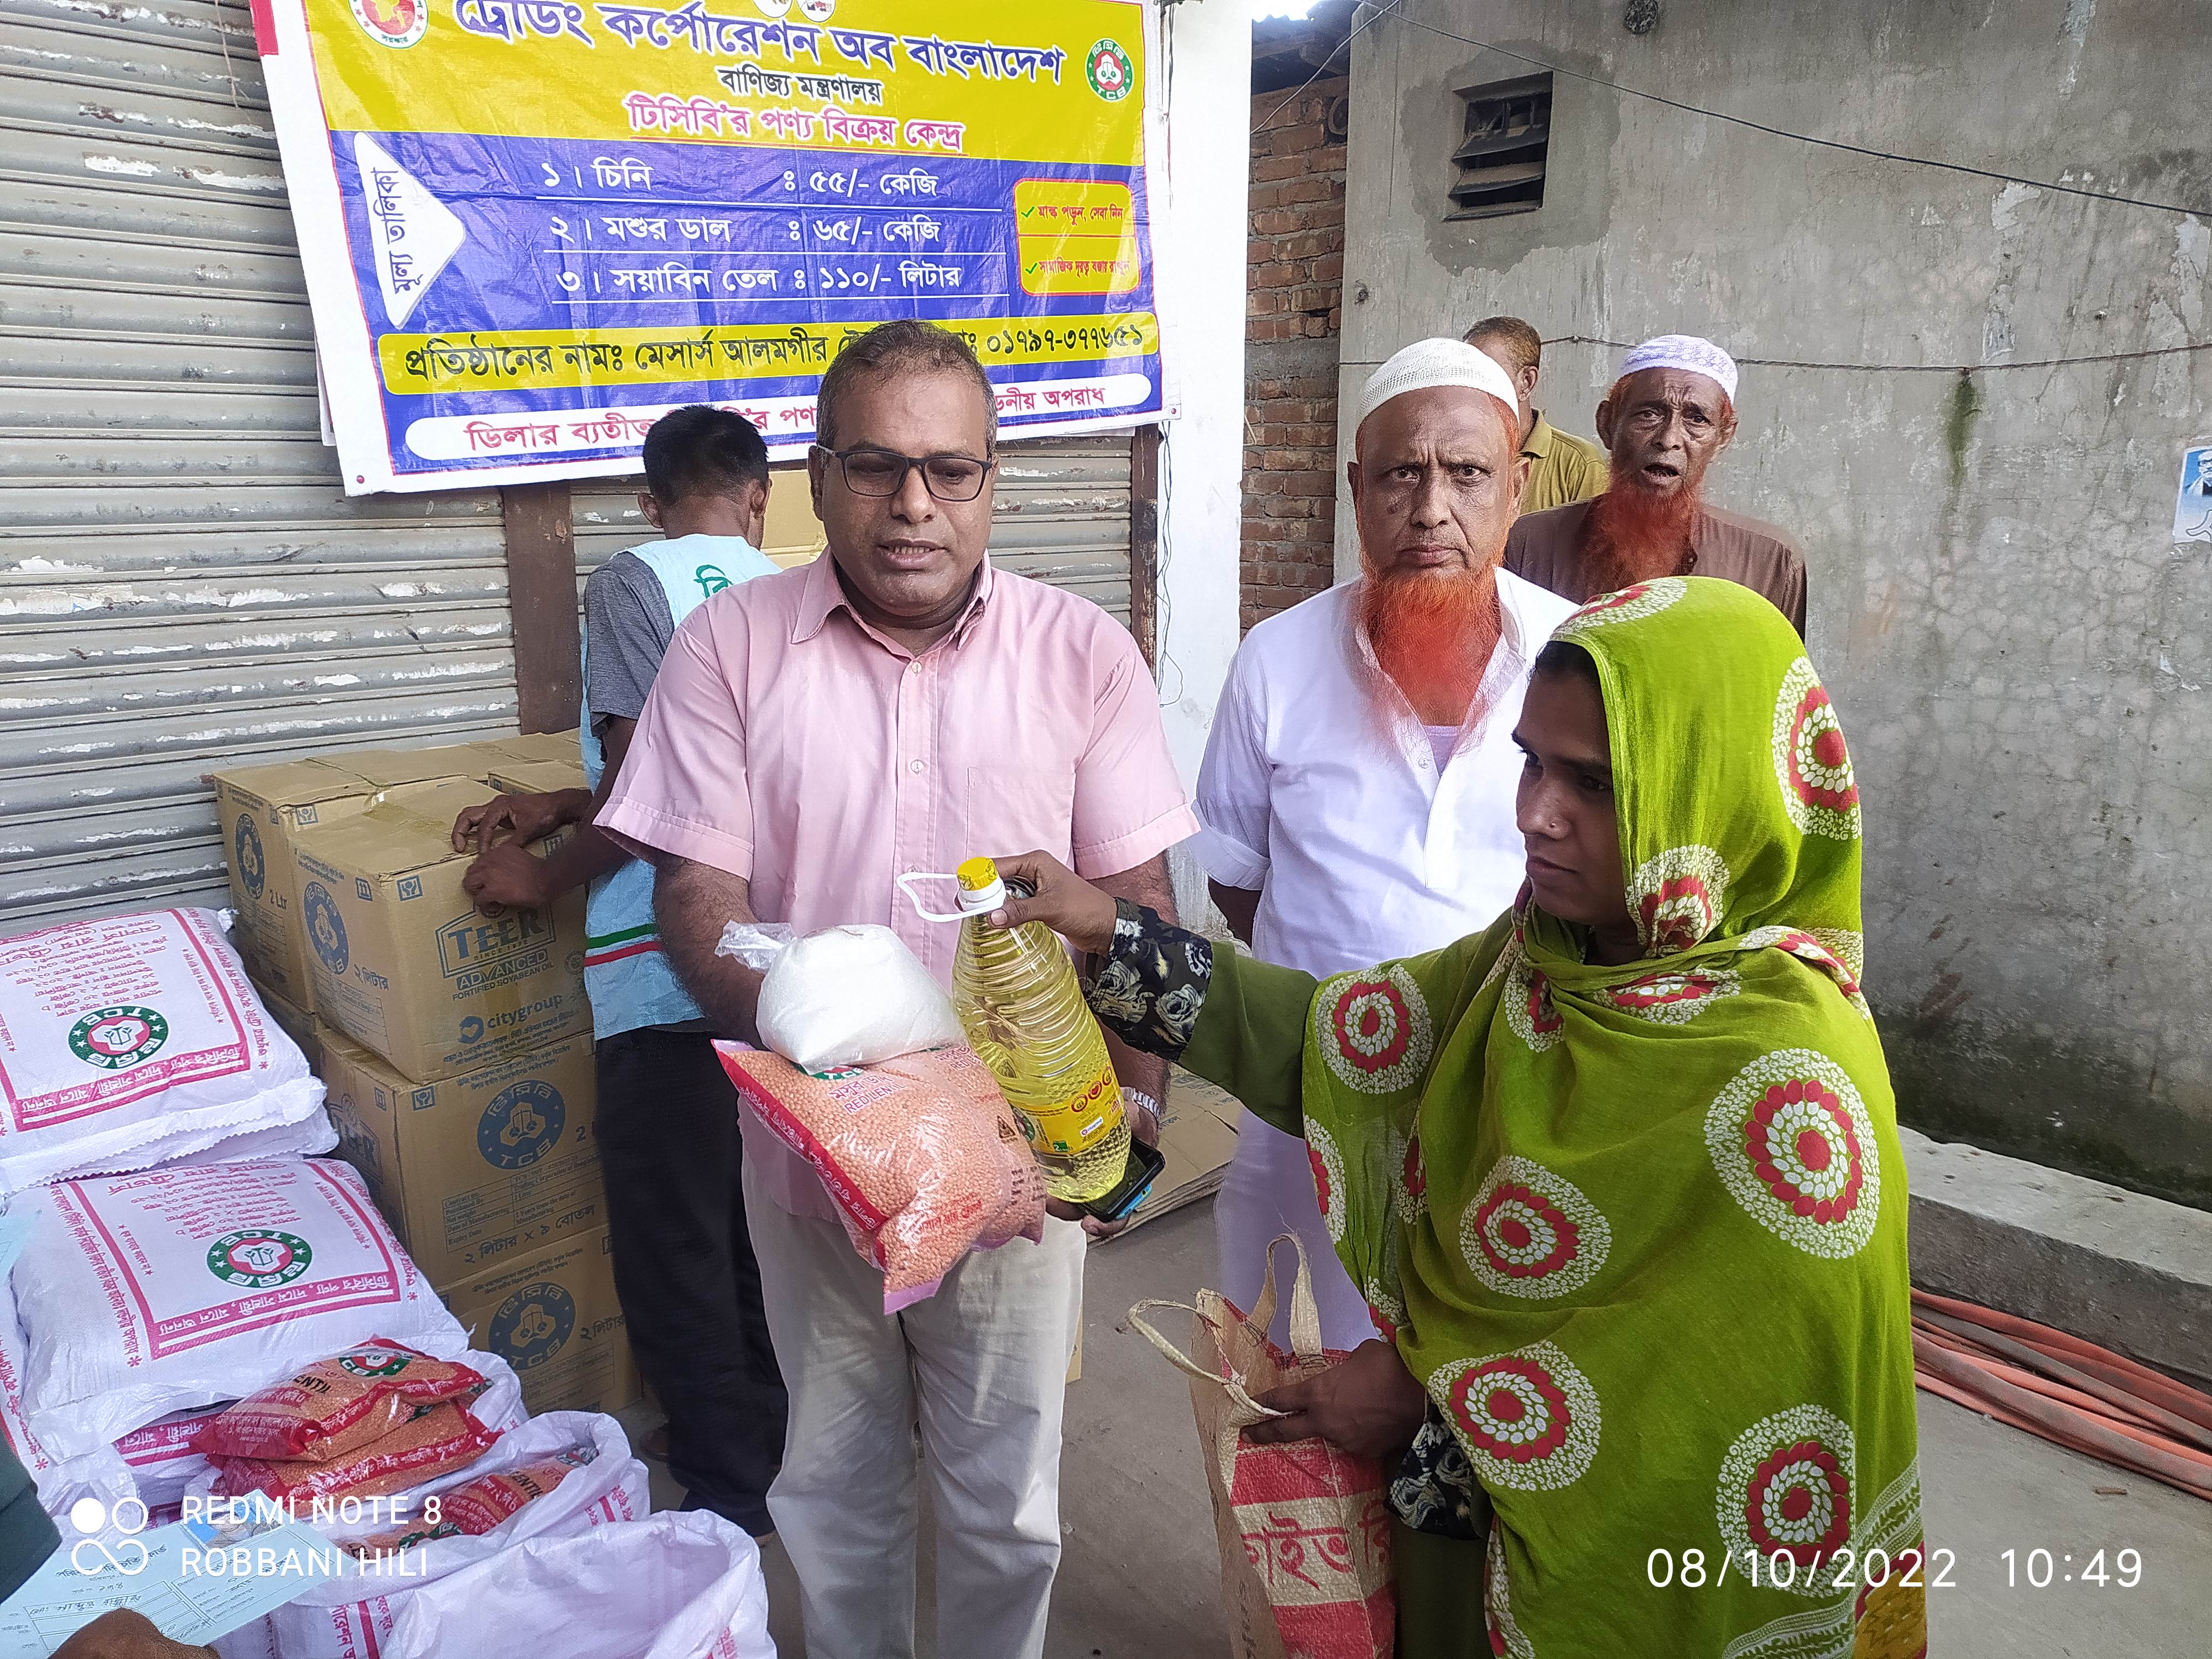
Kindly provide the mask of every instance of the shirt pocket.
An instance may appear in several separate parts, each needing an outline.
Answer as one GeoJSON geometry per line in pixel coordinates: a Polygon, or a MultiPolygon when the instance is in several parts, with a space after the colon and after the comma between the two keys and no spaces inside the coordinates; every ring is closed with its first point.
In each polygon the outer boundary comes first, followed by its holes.
{"type": "Polygon", "coordinates": [[[1010,766],[974,766],[966,769],[961,817],[963,840],[957,859],[1042,850],[1065,862],[1070,856],[1075,779],[1072,769],[1010,766]]]}

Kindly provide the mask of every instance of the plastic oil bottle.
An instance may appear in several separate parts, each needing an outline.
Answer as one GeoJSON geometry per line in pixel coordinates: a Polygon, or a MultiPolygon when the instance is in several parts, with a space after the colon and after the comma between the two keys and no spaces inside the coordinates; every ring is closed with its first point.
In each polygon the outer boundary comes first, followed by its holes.
{"type": "Polygon", "coordinates": [[[1084,1000],[1078,976],[1062,941],[1041,921],[1003,930],[988,927],[984,918],[1006,902],[1006,890],[992,860],[977,856],[960,864],[956,875],[963,925],[953,970],[952,1000],[970,1045],[991,1071],[1025,1131],[1052,1197],[1075,1204],[1093,1200],[1110,1192],[1122,1178],[1129,1154],[1130,1132],[1102,1030],[1084,1000]]]}

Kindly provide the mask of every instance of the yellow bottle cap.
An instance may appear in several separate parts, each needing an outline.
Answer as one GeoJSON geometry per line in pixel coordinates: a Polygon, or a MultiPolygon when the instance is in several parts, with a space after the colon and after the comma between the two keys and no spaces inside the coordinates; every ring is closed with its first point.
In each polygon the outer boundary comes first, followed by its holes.
{"type": "Polygon", "coordinates": [[[956,878],[961,889],[969,892],[979,892],[986,890],[1000,881],[1000,875],[993,859],[978,855],[965,860],[957,866],[956,878]]]}

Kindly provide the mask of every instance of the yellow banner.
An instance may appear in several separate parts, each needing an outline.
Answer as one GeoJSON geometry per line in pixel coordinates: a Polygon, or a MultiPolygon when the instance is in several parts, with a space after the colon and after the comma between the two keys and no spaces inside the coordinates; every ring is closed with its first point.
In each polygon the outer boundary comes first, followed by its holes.
{"type": "Polygon", "coordinates": [[[1124,0],[1065,0],[1049,6],[1012,5],[999,0],[840,0],[833,5],[744,0],[304,0],[327,123],[332,131],[472,133],[629,143],[673,142],[1007,160],[1082,159],[1100,166],[1133,166],[1143,161],[1142,9],[1124,0]]]}

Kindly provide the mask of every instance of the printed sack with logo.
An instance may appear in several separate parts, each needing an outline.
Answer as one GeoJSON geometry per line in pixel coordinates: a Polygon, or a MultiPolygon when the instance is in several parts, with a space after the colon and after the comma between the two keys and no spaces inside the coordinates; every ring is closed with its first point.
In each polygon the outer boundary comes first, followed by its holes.
{"type": "MultiPolygon", "coordinates": [[[[1261,1293],[1249,1316],[1212,1290],[1199,1291],[1195,1305],[1147,1300],[1131,1309],[1131,1323],[1188,1376],[1213,1509],[1235,1659],[1389,1659],[1394,1651],[1396,1611],[1384,1472],[1376,1462],[1355,1458],[1319,1438],[1275,1445],[1249,1443],[1243,1430],[1275,1414],[1253,1397],[1317,1373],[1346,1356],[1322,1349],[1319,1319],[1303,1243],[1286,1233],[1272,1243],[1261,1293]],[[1285,1355],[1267,1338],[1276,1309],[1274,1247],[1289,1241],[1298,1252],[1291,1317],[1291,1354],[1285,1355]],[[1194,1316],[1190,1351],[1186,1354],[1139,1316],[1158,1307],[1181,1309],[1194,1316]]],[[[1471,1608],[1481,1587],[1469,1585],[1471,1608]]]]}
{"type": "Polygon", "coordinates": [[[891,1313],[934,1294],[944,1273],[970,1249],[994,1248],[1016,1237],[1041,1238],[1044,1213],[1043,1177],[994,1077],[965,1042],[913,1054],[868,1066],[811,1074],[775,1054],[717,1042],[717,1050],[744,1103],[763,1124],[808,1159],[820,1176],[857,1250],[884,1273],[884,1312],[891,1313]]]}
{"type": "Polygon", "coordinates": [[[173,1412],[242,1397],[297,1373],[311,1362],[380,1335],[432,1356],[460,1358],[467,1338],[402,1250],[349,1165],[330,1159],[289,1159],[178,1168],[58,1183],[18,1196],[15,1205],[34,1206],[39,1218],[12,1274],[20,1316],[29,1340],[25,1382],[27,1422],[52,1453],[82,1456],[173,1412]]]}
{"type": "MultiPolygon", "coordinates": [[[[458,1493],[491,1479],[562,1457],[582,1461],[551,1489],[481,1534],[430,1537],[407,1550],[404,1570],[368,1577],[352,1572],[312,1586],[262,1620],[217,1643],[222,1659],[388,1659],[393,1623],[411,1598],[463,1571],[505,1558],[521,1540],[593,1534],[587,1544],[635,1528],[611,1523],[642,1522],[649,1512],[648,1471],[632,1453],[622,1426],[611,1417],[586,1413],[550,1413],[503,1435],[493,1448],[470,1467],[404,1492],[409,1516],[422,1520],[428,1498],[458,1493]]],[[[388,1513],[350,1528],[321,1524],[316,1529],[343,1547],[356,1545],[391,1525],[388,1513]]],[[[479,1647],[457,1646],[453,1653],[505,1653],[514,1644],[505,1638],[479,1647]]],[[[543,1659],[534,1634],[528,1646],[532,1659],[543,1659]]],[[[567,1610],[565,1596],[545,1604],[567,1610]]],[[[525,1627],[542,1632],[543,1620],[525,1627]]]]}
{"type": "Polygon", "coordinates": [[[530,1659],[775,1659],[767,1625],[767,1596],[757,1549],[743,1530],[712,1511],[660,1512],[635,1525],[609,1528],[590,1536],[537,1536],[524,1540],[497,1557],[432,1582],[405,1598],[380,1659],[440,1659],[511,1651],[516,1632],[527,1631],[530,1659]]]}
{"type": "Polygon", "coordinates": [[[300,1049],[264,1011],[216,912],[193,908],[91,919],[0,940],[0,1192],[58,1180],[142,1169],[255,1134],[291,1127],[307,1138],[328,1133],[321,1090],[300,1049]]]}
{"type": "Polygon", "coordinates": [[[5,1276],[0,1274],[0,1433],[34,1480],[42,1507],[58,1520],[78,1498],[91,1495],[112,1508],[118,1500],[136,1495],[132,1476],[125,1463],[109,1449],[66,1462],[52,1456],[25,1421],[22,1387],[27,1343],[17,1318],[13,1292],[5,1276]]]}

